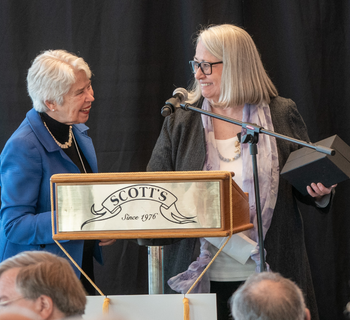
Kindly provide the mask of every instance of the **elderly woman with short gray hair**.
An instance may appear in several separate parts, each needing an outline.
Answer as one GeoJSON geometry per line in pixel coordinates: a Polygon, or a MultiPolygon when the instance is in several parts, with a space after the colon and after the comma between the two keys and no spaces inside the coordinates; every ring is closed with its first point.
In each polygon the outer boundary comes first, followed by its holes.
{"type": "MultiPolygon", "coordinates": [[[[88,127],[84,123],[88,120],[94,98],[94,94],[91,84],[91,71],[88,65],[82,58],[63,50],[48,50],[37,56],[29,69],[27,79],[28,92],[33,102],[33,108],[27,113],[26,117],[7,142],[1,154],[0,163],[1,206],[0,217],[0,262],[23,251],[34,250],[43,250],[63,256],[61,249],[52,240],[51,225],[50,196],[50,178],[53,174],[64,173],[88,173],[97,172],[97,160],[95,150],[91,139],[87,134],[88,127]]],[[[93,275],[92,256],[96,257],[97,261],[101,261],[101,252],[98,245],[106,245],[111,243],[115,240],[105,240],[101,242],[76,240],[61,243],[73,258],[88,274],[93,275]]]]}

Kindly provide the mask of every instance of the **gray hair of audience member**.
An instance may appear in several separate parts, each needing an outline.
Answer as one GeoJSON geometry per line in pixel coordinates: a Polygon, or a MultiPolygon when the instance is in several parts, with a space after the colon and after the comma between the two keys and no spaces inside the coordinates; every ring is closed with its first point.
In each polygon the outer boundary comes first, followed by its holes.
{"type": "Polygon", "coordinates": [[[232,315],[235,320],[282,320],[304,320],[307,312],[304,299],[303,294],[299,287],[292,281],[281,276],[280,274],[271,272],[256,273],[249,277],[245,283],[235,292],[231,298],[231,309],[232,315]]]}
{"type": "Polygon", "coordinates": [[[86,302],[86,293],[80,281],[75,274],[71,265],[65,258],[60,257],[48,252],[32,251],[26,251],[7,259],[0,263],[0,277],[4,271],[14,268],[20,268],[16,280],[16,285],[18,290],[25,299],[35,300],[43,294],[51,298],[54,304],[66,317],[74,315],[80,315],[84,314],[86,302]]]}
{"type": "Polygon", "coordinates": [[[35,58],[31,66],[28,71],[27,80],[27,90],[32,100],[34,109],[39,112],[47,112],[47,107],[45,101],[55,102],[59,105],[62,105],[64,101],[64,97],[69,91],[72,85],[75,83],[76,79],[75,73],[81,70],[85,72],[87,77],[90,79],[92,74],[88,65],[83,58],[77,56],[64,50],[48,50],[43,52],[35,58]]]}

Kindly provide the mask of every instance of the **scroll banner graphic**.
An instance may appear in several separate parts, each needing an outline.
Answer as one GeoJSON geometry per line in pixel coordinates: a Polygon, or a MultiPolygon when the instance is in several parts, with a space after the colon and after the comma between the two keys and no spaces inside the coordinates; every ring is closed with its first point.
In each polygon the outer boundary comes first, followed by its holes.
{"type": "MultiPolygon", "coordinates": [[[[117,216],[122,212],[123,206],[125,204],[132,201],[141,201],[139,200],[157,202],[160,204],[159,208],[159,212],[163,217],[165,219],[175,224],[198,223],[193,219],[197,216],[187,217],[179,212],[176,206],[176,202],[178,199],[173,193],[166,189],[158,186],[146,184],[142,185],[138,184],[125,187],[118,190],[109,195],[101,204],[101,209],[95,211],[95,203],[91,207],[91,213],[96,217],[86,220],[81,226],[81,231],[86,224],[110,219],[117,216]]],[[[152,215],[156,215],[157,213],[147,215],[147,219],[152,219],[152,215]]]]}

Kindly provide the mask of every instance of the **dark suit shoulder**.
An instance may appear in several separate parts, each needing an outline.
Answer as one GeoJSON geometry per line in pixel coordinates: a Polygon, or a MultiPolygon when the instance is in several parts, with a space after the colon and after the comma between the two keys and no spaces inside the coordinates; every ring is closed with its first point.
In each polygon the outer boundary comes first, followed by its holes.
{"type": "Polygon", "coordinates": [[[298,112],[297,107],[294,101],[290,99],[285,98],[278,96],[272,98],[269,105],[271,110],[271,113],[276,115],[279,116],[287,115],[292,112],[298,112]]]}

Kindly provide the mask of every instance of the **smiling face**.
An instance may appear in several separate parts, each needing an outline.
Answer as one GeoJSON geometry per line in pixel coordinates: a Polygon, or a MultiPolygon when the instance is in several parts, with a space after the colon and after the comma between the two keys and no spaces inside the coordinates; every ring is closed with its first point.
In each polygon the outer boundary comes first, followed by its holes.
{"type": "Polygon", "coordinates": [[[79,70],[81,71],[75,72],[76,81],[71,87],[68,93],[64,97],[63,104],[59,105],[55,102],[45,101],[46,106],[50,109],[46,112],[50,117],[58,121],[67,125],[77,124],[80,123],[84,123],[88,120],[91,107],[91,103],[95,100],[94,95],[91,84],[91,80],[87,77],[85,71],[79,70]]]}
{"type": "MultiPolygon", "coordinates": [[[[204,97],[210,101],[216,103],[219,101],[221,85],[221,79],[223,67],[223,64],[216,64],[212,66],[212,74],[208,75],[203,74],[203,73],[199,67],[196,73],[195,77],[199,83],[203,97],[204,97]]],[[[203,62],[203,61],[212,63],[220,61],[207,50],[202,41],[199,41],[196,48],[196,52],[194,60],[198,62],[203,62]]]]}

